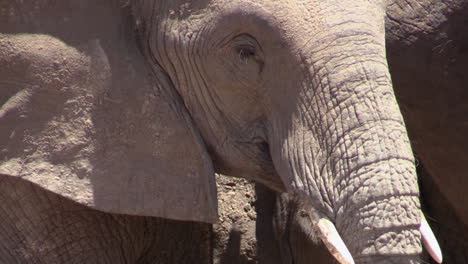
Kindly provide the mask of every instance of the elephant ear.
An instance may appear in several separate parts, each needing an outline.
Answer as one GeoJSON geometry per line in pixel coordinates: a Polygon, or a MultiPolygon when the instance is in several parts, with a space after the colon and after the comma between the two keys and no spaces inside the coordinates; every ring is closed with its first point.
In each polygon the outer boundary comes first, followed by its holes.
{"type": "Polygon", "coordinates": [[[119,20],[121,28],[112,31],[114,13],[107,18],[103,11],[96,21],[77,21],[73,29],[73,20],[60,32],[55,31],[47,34],[0,34],[0,175],[5,176],[19,177],[79,203],[106,212],[160,217],[214,223],[217,218],[216,188],[213,167],[204,145],[194,126],[190,117],[168,78],[147,65],[144,57],[137,48],[132,30],[119,20]]]}

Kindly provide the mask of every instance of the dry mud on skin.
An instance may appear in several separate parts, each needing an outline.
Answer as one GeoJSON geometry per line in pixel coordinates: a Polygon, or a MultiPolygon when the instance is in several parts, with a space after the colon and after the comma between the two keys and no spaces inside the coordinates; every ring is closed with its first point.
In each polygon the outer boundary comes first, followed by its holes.
{"type": "Polygon", "coordinates": [[[272,219],[273,208],[275,200],[275,193],[258,184],[257,185],[244,179],[235,178],[221,175],[217,175],[218,198],[219,214],[219,221],[213,228],[215,240],[214,247],[213,264],[281,264],[281,258],[279,254],[279,249],[273,234],[272,219]]]}

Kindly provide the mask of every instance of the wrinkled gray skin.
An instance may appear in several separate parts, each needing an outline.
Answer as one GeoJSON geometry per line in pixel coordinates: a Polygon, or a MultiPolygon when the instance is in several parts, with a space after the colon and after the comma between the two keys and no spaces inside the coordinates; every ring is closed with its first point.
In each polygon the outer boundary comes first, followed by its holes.
{"type": "MultiPolygon", "coordinates": [[[[433,227],[440,244],[445,263],[468,263],[468,216],[467,197],[468,182],[466,162],[468,158],[467,131],[465,120],[468,113],[467,103],[468,70],[468,0],[438,1],[420,0],[418,1],[394,1],[387,7],[386,30],[387,55],[394,89],[408,128],[410,139],[418,160],[418,173],[423,201],[423,208],[429,222],[433,227]]],[[[300,217],[302,208],[299,201],[285,195],[278,196],[275,220],[285,263],[308,263],[306,259],[318,259],[320,263],[332,263],[333,259],[325,253],[326,249],[319,243],[314,243],[309,222],[300,217]]]]}
{"type": "Polygon", "coordinates": [[[0,263],[10,264],[17,263],[159,263],[175,264],[180,263],[211,263],[212,255],[211,249],[213,240],[211,232],[212,228],[210,224],[193,222],[177,221],[153,217],[122,215],[106,213],[91,209],[36,186],[31,183],[14,178],[2,177],[0,181],[1,217],[0,242],[0,263]]]}
{"type": "MultiPolygon", "coordinates": [[[[419,193],[413,157],[402,117],[393,93],[385,52],[384,24],[386,1],[342,0],[310,1],[165,1],[135,0],[124,5],[114,2],[96,4],[85,1],[39,1],[34,9],[20,1],[2,8],[6,18],[1,22],[0,57],[8,67],[2,68],[2,108],[0,113],[2,160],[0,173],[24,179],[88,207],[108,212],[207,222],[216,221],[216,207],[213,171],[252,179],[278,191],[288,192],[307,205],[311,218],[326,217],[333,222],[357,263],[419,263],[422,250],[419,231],[420,217],[419,193]],[[42,33],[36,35],[18,33],[42,33]]],[[[8,243],[3,247],[11,259],[39,255],[40,248],[26,247],[25,252],[18,252],[16,243],[8,243]]],[[[106,240],[87,238],[74,242],[81,253],[80,242],[99,249],[106,240]]],[[[131,261],[147,261],[146,246],[131,251],[131,261]]],[[[50,234],[46,229],[30,242],[47,241],[50,234]]],[[[8,201],[17,202],[18,211],[27,210],[21,200],[9,197],[8,201]]],[[[113,258],[102,251],[96,250],[97,259],[113,258]]],[[[27,227],[18,230],[26,240],[30,238],[27,227]]],[[[128,241],[128,236],[116,235],[118,241],[128,241]]],[[[75,221],[76,225],[87,225],[85,219],[75,221]]],[[[33,225],[42,220],[26,219],[33,225]]],[[[126,244],[122,244],[122,253],[127,251],[126,244]]]]}

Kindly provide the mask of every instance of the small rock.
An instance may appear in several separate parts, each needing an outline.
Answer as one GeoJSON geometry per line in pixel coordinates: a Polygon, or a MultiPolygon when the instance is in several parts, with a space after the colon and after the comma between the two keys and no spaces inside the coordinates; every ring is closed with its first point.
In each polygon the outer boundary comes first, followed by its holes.
{"type": "Polygon", "coordinates": [[[236,186],[236,183],[232,181],[231,182],[227,182],[226,185],[228,186],[232,186],[230,187],[236,186]]]}

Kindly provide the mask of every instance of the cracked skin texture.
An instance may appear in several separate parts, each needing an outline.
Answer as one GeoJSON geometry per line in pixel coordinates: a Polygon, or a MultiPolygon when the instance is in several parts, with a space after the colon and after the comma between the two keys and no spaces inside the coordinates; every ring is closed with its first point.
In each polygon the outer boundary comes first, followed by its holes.
{"type": "MultiPolygon", "coordinates": [[[[35,9],[27,9],[33,16],[29,29],[14,26],[14,30],[53,35],[52,45],[62,41],[74,48],[70,55],[89,58],[76,68],[92,73],[99,69],[102,74],[79,77],[69,91],[60,84],[30,89],[34,92],[77,95],[77,103],[65,99],[65,116],[53,116],[43,130],[25,129],[24,133],[5,133],[15,140],[20,138],[36,152],[17,153],[10,145],[4,173],[30,180],[83,204],[106,212],[158,216],[176,219],[212,222],[217,218],[213,170],[231,172],[235,176],[249,177],[278,190],[286,190],[299,194],[324,215],[334,221],[351,250],[363,263],[372,262],[373,255],[398,255],[415,263],[421,250],[417,226],[419,219],[419,203],[413,159],[403,122],[392,91],[384,54],[383,1],[328,1],[318,2],[270,1],[230,1],[225,16],[216,16],[226,8],[222,1],[192,3],[148,1],[148,6],[135,5],[135,24],[129,23],[128,9],[114,6],[112,15],[94,11],[104,6],[80,4],[63,9],[64,15],[51,26],[49,13],[43,12],[46,19],[35,21],[35,9]],[[89,29],[65,30],[81,21],[91,24],[101,18],[105,21],[89,29]],[[46,150],[29,137],[29,132],[41,132],[37,142],[53,142],[46,150]],[[79,139],[60,144],[61,135],[68,140],[73,129],[83,133],[79,139]],[[51,166],[43,168],[34,165],[35,158],[51,166]],[[91,12],[90,20],[78,19],[86,10],[91,12]],[[215,41],[207,45],[190,46],[198,41],[215,41]],[[54,176],[51,183],[45,182],[46,172],[54,176]],[[397,228],[402,236],[393,236],[392,228],[397,228]],[[18,155],[26,162],[13,163],[18,155]],[[209,38],[199,35],[207,31],[211,33],[209,38]],[[240,23],[229,24],[233,17],[240,23]],[[153,4],[163,4],[162,8],[154,8],[153,4]],[[132,41],[140,39],[140,48],[132,41]],[[216,23],[205,23],[212,17],[216,23]],[[280,78],[264,78],[263,74],[280,78]],[[61,165],[68,164],[62,173],[61,165]],[[283,64],[294,65],[283,69],[283,64]],[[155,15],[154,11],[167,10],[155,15]],[[231,32],[233,38],[224,34],[231,32]]],[[[44,112],[53,113],[64,105],[48,103],[44,112]]],[[[32,111],[28,115],[12,115],[20,120],[25,116],[34,119],[36,112],[32,111]]],[[[16,113],[6,104],[7,116],[16,113]]],[[[18,93],[18,101],[25,102],[27,98],[18,93]]],[[[48,76],[39,76],[37,82],[47,80],[48,76]]],[[[56,2],[66,6],[72,1],[56,2]]],[[[54,63],[45,63],[50,70],[54,63]]],[[[49,121],[43,116],[37,121],[49,121]]],[[[28,20],[30,15],[18,18],[28,20]]]]}
{"type": "MultiPolygon", "coordinates": [[[[395,92],[407,126],[412,146],[416,154],[418,164],[418,175],[425,214],[441,246],[445,263],[463,263],[468,261],[468,232],[468,197],[466,193],[468,186],[467,168],[468,156],[467,124],[468,108],[468,34],[468,1],[462,0],[439,1],[435,0],[401,1],[390,1],[387,9],[386,34],[388,60],[395,92]]],[[[298,263],[309,258],[320,259],[319,263],[332,263],[332,259],[313,253],[312,249],[322,247],[312,244],[309,236],[310,230],[296,215],[285,222],[292,227],[287,233],[290,237],[283,237],[282,243],[291,243],[281,249],[291,251],[290,256],[298,263]]],[[[294,208],[298,204],[292,203],[289,214],[300,214],[294,208]]]]}

